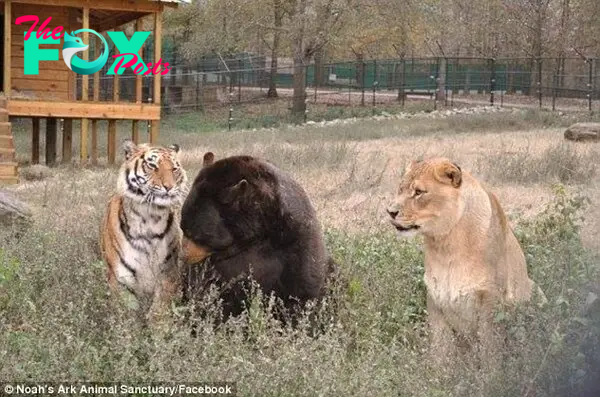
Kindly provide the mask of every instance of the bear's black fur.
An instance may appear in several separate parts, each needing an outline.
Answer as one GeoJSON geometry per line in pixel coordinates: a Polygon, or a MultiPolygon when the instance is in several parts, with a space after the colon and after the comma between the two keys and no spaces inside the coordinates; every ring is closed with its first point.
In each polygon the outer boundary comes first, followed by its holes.
{"type": "Polygon", "coordinates": [[[268,296],[272,293],[283,301],[288,313],[292,315],[307,302],[324,296],[328,277],[335,269],[335,265],[328,255],[324,242],[322,230],[314,209],[302,187],[289,175],[268,162],[249,156],[234,156],[215,161],[211,152],[205,155],[204,166],[196,178],[182,208],[181,219],[181,228],[186,239],[201,247],[208,248],[212,253],[209,258],[201,263],[187,265],[183,275],[184,301],[202,297],[210,285],[216,285],[220,290],[224,319],[241,314],[246,304],[249,279],[253,279],[259,286],[262,292],[268,296]]]}

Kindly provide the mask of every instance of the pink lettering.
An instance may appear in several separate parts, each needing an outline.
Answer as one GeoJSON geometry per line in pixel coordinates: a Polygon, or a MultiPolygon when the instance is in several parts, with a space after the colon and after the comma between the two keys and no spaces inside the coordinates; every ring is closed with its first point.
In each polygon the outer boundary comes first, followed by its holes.
{"type": "Polygon", "coordinates": [[[138,62],[138,55],[134,53],[122,53],[124,54],[114,55],[113,54],[113,58],[115,58],[119,59],[115,68],[115,72],[116,72],[121,68],[125,68],[125,69],[134,65],[138,62]],[[134,57],[130,60],[124,65],[123,66],[123,62],[126,56],[132,56],[134,57]]]}
{"type": "Polygon", "coordinates": [[[34,15],[27,15],[16,18],[15,25],[19,25],[26,22],[33,22],[33,24],[28,30],[25,36],[25,40],[29,39],[36,26],[39,21],[39,17],[38,17],[34,15]]]}
{"type": "MultiPolygon", "coordinates": [[[[43,34],[45,35],[49,29],[45,27],[49,24],[48,23],[52,20],[52,17],[48,17],[40,26],[40,27],[36,34],[36,37],[39,39],[42,35],[43,34]]],[[[47,39],[49,37],[43,37],[47,39]]]]}
{"type": "Polygon", "coordinates": [[[62,26],[58,26],[53,30],[51,34],[52,38],[57,40],[63,37],[65,35],[61,32],[63,31],[63,27],[62,26]]]}

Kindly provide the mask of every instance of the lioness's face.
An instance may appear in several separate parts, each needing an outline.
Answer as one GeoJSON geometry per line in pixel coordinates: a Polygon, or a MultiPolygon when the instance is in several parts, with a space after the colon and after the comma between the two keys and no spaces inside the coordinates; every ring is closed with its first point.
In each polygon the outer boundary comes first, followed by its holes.
{"type": "Polygon", "coordinates": [[[447,233],[460,217],[462,212],[460,196],[460,189],[462,181],[462,172],[460,168],[449,160],[444,158],[437,158],[418,162],[414,161],[408,166],[398,187],[395,198],[388,208],[387,212],[391,218],[391,224],[397,229],[401,236],[409,237],[418,233],[433,236],[447,233]]]}

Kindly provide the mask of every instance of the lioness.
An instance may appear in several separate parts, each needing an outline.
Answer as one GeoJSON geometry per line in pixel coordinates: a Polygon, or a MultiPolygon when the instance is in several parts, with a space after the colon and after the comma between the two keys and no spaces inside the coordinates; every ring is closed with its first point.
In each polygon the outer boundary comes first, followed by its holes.
{"type": "MultiPolygon", "coordinates": [[[[392,224],[403,237],[420,234],[424,237],[425,253],[425,282],[427,289],[427,308],[432,340],[432,352],[438,362],[448,356],[449,350],[457,347],[454,334],[471,346],[474,340],[487,351],[485,344],[495,344],[492,327],[492,313],[496,304],[529,301],[535,284],[528,277],[524,255],[512,231],[496,196],[485,188],[470,174],[446,158],[434,158],[423,161],[411,161],[400,183],[395,199],[388,209],[392,224]]],[[[493,349],[498,347],[487,345],[493,349]]]]}

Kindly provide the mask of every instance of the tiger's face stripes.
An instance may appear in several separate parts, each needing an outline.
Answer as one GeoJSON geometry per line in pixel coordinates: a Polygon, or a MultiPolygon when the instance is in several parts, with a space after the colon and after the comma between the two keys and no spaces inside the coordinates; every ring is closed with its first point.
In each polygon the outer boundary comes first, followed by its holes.
{"type": "Polygon", "coordinates": [[[141,203],[153,204],[160,207],[168,207],[182,204],[187,191],[187,175],[180,163],[180,149],[178,145],[173,145],[169,147],[161,147],[144,144],[137,145],[129,140],[124,142],[123,147],[125,159],[120,171],[117,186],[118,193],[141,203]]]}

